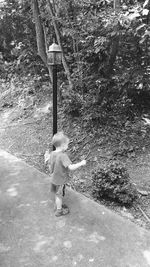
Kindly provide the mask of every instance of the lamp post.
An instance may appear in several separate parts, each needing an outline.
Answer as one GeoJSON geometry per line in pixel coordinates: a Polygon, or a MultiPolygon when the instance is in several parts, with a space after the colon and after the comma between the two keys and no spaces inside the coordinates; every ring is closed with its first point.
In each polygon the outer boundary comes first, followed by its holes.
{"type": "MultiPolygon", "coordinates": [[[[53,41],[53,43],[50,47],[49,45],[49,50],[47,52],[48,65],[52,66],[53,76],[53,109],[53,135],[57,133],[57,65],[60,64],[61,64],[62,58],[62,52],[60,46],[58,45],[53,41]]],[[[54,151],[54,146],[53,149],[54,151]]]]}

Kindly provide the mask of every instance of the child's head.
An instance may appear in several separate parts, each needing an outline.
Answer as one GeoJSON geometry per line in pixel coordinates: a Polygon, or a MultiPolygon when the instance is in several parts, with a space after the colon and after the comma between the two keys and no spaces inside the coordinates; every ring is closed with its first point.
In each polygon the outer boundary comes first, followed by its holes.
{"type": "Polygon", "coordinates": [[[63,132],[59,132],[57,133],[53,136],[52,141],[53,147],[54,145],[56,149],[60,149],[64,151],[67,150],[69,142],[69,138],[65,135],[64,134],[63,132]]]}

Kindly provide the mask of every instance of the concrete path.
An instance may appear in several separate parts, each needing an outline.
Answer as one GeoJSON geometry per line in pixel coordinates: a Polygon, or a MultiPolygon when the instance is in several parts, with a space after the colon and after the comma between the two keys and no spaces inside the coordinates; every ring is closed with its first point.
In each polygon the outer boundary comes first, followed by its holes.
{"type": "Polygon", "coordinates": [[[150,232],[136,226],[136,225],[112,212],[104,207],[69,189],[66,197],[66,203],[70,206],[71,213],[66,216],[57,218],[54,216],[52,203],[49,199],[49,178],[32,167],[29,166],[22,161],[5,152],[0,149],[0,267],[70,267],[75,266],[80,267],[146,267],[150,266],[150,232]]]}

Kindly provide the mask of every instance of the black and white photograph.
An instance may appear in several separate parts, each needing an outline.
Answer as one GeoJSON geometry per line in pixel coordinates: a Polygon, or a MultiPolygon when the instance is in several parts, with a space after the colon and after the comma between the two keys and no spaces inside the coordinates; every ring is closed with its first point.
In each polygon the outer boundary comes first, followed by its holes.
{"type": "Polygon", "coordinates": [[[0,267],[150,267],[150,0],[0,0],[0,267]]]}

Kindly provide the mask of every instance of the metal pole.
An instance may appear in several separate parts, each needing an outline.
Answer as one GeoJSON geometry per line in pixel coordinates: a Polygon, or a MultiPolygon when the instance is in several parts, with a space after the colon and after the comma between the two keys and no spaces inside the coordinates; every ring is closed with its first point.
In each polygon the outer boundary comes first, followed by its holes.
{"type": "MultiPolygon", "coordinates": [[[[57,133],[57,65],[54,65],[53,68],[53,135],[57,133]]],[[[53,150],[55,150],[55,147],[53,147],[53,150]]]]}

